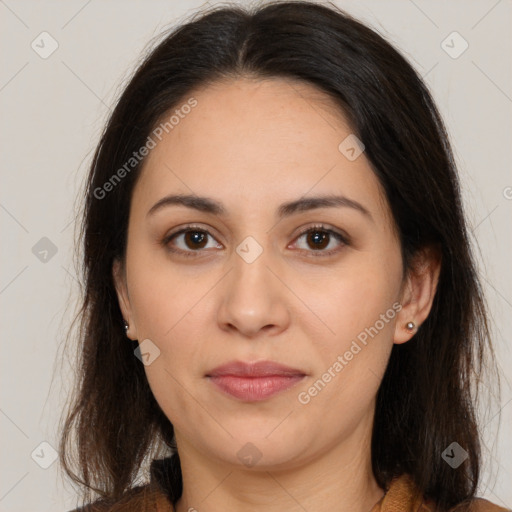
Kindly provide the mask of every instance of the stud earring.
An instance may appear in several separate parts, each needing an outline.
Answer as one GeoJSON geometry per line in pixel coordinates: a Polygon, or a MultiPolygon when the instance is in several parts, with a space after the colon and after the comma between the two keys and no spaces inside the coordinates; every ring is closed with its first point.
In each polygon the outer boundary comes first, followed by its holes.
{"type": "Polygon", "coordinates": [[[124,322],[124,327],[126,333],[129,329],[129,324],[126,322],[124,322]]]}
{"type": "Polygon", "coordinates": [[[415,326],[414,322],[411,322],[411,321],[407,323],[406,326],[407,329],[412,331],[413,329],[414,331],[415,326]]]}

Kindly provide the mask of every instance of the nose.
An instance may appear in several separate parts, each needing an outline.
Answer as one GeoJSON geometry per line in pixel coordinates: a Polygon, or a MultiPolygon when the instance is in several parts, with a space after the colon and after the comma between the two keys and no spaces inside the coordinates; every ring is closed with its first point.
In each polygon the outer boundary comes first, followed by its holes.
{"type": "Polygon", "coordinates": [[[270,250],[264,250],[254,261],[244,257],[243,252],[233,252],[233,267],[225,278],[220,291],[221,300],[218,311],[218,322],[221,329],[235,331],[246,337],[252,338],[257,337],[260,332],[264,332],[268,335],[276,335],[288,328],[290,321],[290,306],[288,301],[292,300],[293,295],[284,283],[285,279],[283,273],[276,261],[272,261],[270,250]]]}

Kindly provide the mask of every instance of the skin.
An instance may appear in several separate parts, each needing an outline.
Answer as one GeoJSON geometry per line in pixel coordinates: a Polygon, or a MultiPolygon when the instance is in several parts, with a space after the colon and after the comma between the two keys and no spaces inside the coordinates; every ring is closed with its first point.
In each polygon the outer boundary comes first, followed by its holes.
{"type": "Polygon", "coordinates": [[[404,276],[398,239],[386,197],[364,154],[350,162],[337,147],[352,131],[341,111],[313,86],[283,79],[260,80],[241,78],[218,83],[193,92],[199,104],[163,138],[149,154],[132,196],[125,261],[114,263],[113,271],[120,307],[129,327],[127,337],[141,341],[150,339],[161,353],[145,370],[154,396],[173,425],[182,464],[184,490],[175,510],[220,511],[338,511],[367,512],[385,495],[372,474],[370,445],[376,395],[394,343],[406,343],[414,334],[405,327],[409,320],[420,326],[430,311],[439,273],[439,262],[428,249],[418,255],[415,267],[404,276]],[[218,391],[204,375],[215,367],[232,360],[272,360],[300,369],[307,375],[299,384],[262,402],[242,402],[218,391]],[[299,403],[298,394],[308,390],[350,347],[358,334],[371,326],[398,301],[403,309],[379,331],[308,404],[299,403]],[[275,214],[280,203],[323,194],[340,194],[365,206],[372,218],[351,207],[331,207],[299,212],[279,220],[275,214]],[[228,214],[220,216],[177,205],[168,206],[147,217],[149,209],[164,196],[178,193],[212,197],[223,204],[228,214]],[[301,230],[319,224],[350,237],[348,245],[331,236],[320,249],[301,230]],[[248,235],[254,238],[264,252],[248,264],[235,250],[248,235]],[[180,235],[165,244],[161,240],[189,224],[210,233],[202,244],[180,235]],[[250,468],[236,454],[251,442],[262,455],[250,468]],[[193,253],[191,257],[169,251],[170,247],[193,253]],[[317,254],[333,249],[336,253],[325,256],[317,254]]]}

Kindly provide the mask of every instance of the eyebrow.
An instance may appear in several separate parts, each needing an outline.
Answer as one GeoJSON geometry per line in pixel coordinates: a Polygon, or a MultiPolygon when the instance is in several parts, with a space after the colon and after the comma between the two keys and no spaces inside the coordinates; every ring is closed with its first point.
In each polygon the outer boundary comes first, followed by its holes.
{"type": "MultiPolygon", "coordinates": [[[[361,213],[373,221],[373,219],[368,209],[358,202],[341,195],[323,195],[314,197],[302,198],[281,204],[277,210],[277,217],[281,218],[288,217],[296,213],[320,208],[339,207],[346,207],[351,208],[361,213]]],[[[147,217],[154,215],[156,212],[173,205],[179,205],[199,211],[220,216],[227,216],[228,212],[221,203],[211,198],[194,195],[185,195],[180,194],[165,196],[154,204],[147,213],[147,217]]]]}

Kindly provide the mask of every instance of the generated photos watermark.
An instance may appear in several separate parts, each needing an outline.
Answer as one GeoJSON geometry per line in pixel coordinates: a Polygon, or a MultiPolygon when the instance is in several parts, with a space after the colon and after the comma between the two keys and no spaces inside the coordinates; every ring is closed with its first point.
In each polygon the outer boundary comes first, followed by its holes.
{"type": "Polygon", "coordinates": [[[95,188],[93,192],[94,197],[100,200],[105,198],[107,194],[113,190],[149,153],[157,144],[156,140],[161,141],[165,133],[167,134],[172,130],[191,112],[192,108],[197,106],[198,102],[194,97],[190,97],[186,103],[175,109],[173,113],[166,121],[159,124],[151,133],[147,138],[145,144],[136,151],[133,152],[131,157],[100,187],[95,188]]]}
{"type": "Polygon", "coordinates": [[[338,357],[322,376],[311,386],[305,391],[300,392],[297,397],[299,402],[304,405],[310,403],[311,399],[319,394],[332,379],[336,377],[362,349],[362,348],[368,344],[369,338],[373,339],[390,321],[394,319],[397,313],[401,311],[402,306],[399,302],[395,302],[385,313],[381,314],[378,320],[371,326],[360,332],[352,342],[350,348],[342,355],[338,355],[338,357]]]}

